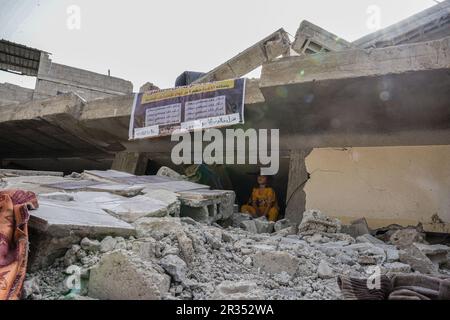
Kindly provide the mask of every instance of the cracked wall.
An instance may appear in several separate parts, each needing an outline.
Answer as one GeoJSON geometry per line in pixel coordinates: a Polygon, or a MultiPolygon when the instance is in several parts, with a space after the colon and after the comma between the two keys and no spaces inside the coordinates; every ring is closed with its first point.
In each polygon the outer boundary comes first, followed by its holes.
{"type": "Polygon", "coordinates": [[[306,159],[306,167],[311,179],[306,183],[304,190],[306,194],[306,209],[318,209],[325,213],[340,218],[345,224],[359,217],[366,217],[371,227],[376,228],[396,223],[407,226],[422,223],[426,231],[435,232],[450,232],[450,146],[419,146],[415,147],[380,147],[333,149],[314,149],[306,159]]]}

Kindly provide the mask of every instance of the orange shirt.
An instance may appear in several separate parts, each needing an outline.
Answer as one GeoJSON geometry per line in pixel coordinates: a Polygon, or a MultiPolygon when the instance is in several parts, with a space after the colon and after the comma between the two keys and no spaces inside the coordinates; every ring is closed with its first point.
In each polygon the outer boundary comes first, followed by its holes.
{"type": "Polygon", "coordinates": [[[261,212],[265,212],[266,209],[276,206],[276,196],[275,192],[272,188],[268,187],[264,188],[254,188],[252,192],[251,199],[251,204],[252,206],[257,208],[261,212]]]}

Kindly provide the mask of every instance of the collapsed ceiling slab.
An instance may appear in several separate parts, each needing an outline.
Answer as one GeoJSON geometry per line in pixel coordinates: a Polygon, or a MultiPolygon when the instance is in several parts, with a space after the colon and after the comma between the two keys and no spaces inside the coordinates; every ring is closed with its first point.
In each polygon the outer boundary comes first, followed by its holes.
{"type": "Polygon", "coordinates": [[[282,29],[280,29],[237,55],[196,80],[192,83],[199,83],[223,80],[242,77],[260,66],[264,63],[268,62],[282,55],[288,55],[290,48],[290,41],[287,33],[282,29]]]}
{"type": "Polygon", "coordinates": [[[320,52],[340,51],[351,48],[352,46],[349,42],[330,32],[308,21],[304,20],[301,23],[299,28],[296,33],[295,39],[292,45],[293,50],[300,54],[312,54],[320,52]]]}

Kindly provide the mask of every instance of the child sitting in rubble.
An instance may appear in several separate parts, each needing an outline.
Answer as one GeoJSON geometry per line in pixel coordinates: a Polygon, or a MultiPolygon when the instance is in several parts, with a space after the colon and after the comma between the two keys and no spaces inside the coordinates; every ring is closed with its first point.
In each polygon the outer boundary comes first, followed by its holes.
{"type": "Polygon", "coordinates": [[[241,207],[241,212],[249,214],[253,217],[257,218],[265,216],[269,221],[277,221],[279,213],[276,194],[273,188],[268,186],[268,176],[258,175],[257,180],[258,186],[253,189],[249,202],[241,207]]]}

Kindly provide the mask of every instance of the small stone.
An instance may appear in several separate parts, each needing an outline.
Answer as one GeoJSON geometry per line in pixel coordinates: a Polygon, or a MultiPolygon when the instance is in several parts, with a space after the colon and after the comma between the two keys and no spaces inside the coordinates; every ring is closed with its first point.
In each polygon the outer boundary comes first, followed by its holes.
{"type": "Polygon", "coordinates": [[[160,260],[160,263],[163,268],[168,274],[172,276],[173,280],[177,282],[183,282],[186,277],[187,265],[182,259],[175,255],[167,255],[160,260]]]}
{"type": "Polygon", "coordinates": [[[23,287],[23,291],[22,295],[25,299],[29,297],[34,294],[38,295],[41,293],[40,290],[38,279],[35,277],[31,278],[31,279],[24,281],[23,287]]]}
{"type": "Polygon", "coordinates": [[[268,221],[266,217],[260,217],[262,218],[255,219],[253,220],[255,224],[256,229],[258,234],[268,233],[272,233],[274,228],[274,222],[268,221]]]}
{"type": "Polygon", "coordinates": [[[227,243],[232,243],[236,241],[236,238],[231,234],[227,232],[223,232],[222,235],[222,241],[226,242],[227,243]]]}
{"type": "Polygon", "coordinates": [[[321,260],[317,269],[317,275],[320,277],[318,278],[327,279],[334,277],[334,272],[325,260],[321,260]]]}
{"type": "Polygon", "coordinates": [[[83,238],[80,244],[82,249],[88,252],[98,252],[100,249],[101,245],[99,241],[97,240],[90,240],[90,239],[86,237],[84,238],[83,238]]]}
{"type": "Polygon", "coordinates": [[[117,241],[116,239],[110,236],[107,236],[101,241],[100,246],[100,251],[103,253],[109,252],[114,250],[116,245],[117,241]]]}
{"type": "Polygon", "coordinates": [[[282,230],[290,227],[291,225],[291,224],[289,219],[283,219],[278,221],[277,221],[274,226],[274,231],[277,232],[281,231],[282,230]]]}
{"type": "Polygon", "coordinates": [[[212,295],[211,299],[216,300],[252,300],[261,299],[258,288],[256,283],[251,281],[223,281],[217,286],[213,295],[212,295]]]}
{"type": "Polygon", "coordinates": [[[64,257],[64,265],[67,267],[74,264],[78,261],[77,252],[81,250],[81,247],[78,245],[73,245],[66,253],[64,257]]]}
{"type": "Polygon", "coordinates": [[[211,234],[207,232],[205,232],[205,237],[207,242],[213,249],[218,250],[220,249],[222,245],[220,241],[215,237],[211,234]]]}
{"type": "Polygon", "coordinates": [[[385,272],[396,273],[407,273],[411,272],[411,267],[410,265],[398,262],[395,262],[391,263],[385,263],[383,266],[383,268],[387,271],[385,272]]]}
{"type": "Polygon", "coordinates": [[[258,231],[254,220],[245,220],[240,223],[240,227],[246,231],[257,234],[255,233],[259,232],[258,231]]]}

